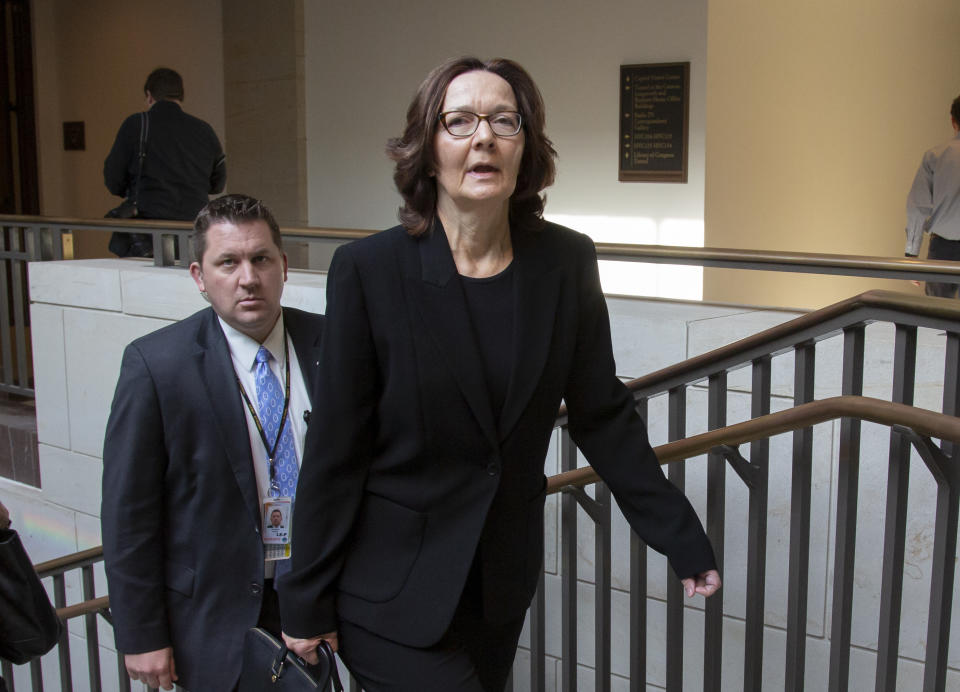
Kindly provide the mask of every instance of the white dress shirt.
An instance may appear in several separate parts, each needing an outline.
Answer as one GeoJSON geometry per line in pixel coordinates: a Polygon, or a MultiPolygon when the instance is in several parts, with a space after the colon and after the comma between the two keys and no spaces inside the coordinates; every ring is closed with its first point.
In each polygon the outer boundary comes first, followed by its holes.
{"type": "MultiPolygon", "coordinates": [[[[255,381],[256,356],[261,344],[218,318],[227,340],[235,373],[256,410],[257,404],[255,381]]],[[[287,420],[292,429],[298,466],[301,462],[306,426],[303,413],[310,410],[310,401],[294,347],[288,335],[288,350],[290,361],[290,399],[287,420]]],[[[269,497],[269,476],[267,451],[250,411],[238,389],[236,395],[241,401],[244,412],[260,502],[269,497]]],[[[282,387],[285,380],[284,330],[282,313],[275,326],[262,344],[274,356],[268,363],[282,387]]],[[[274,570],[273,561],[266,561],[265,578],[272,578],[274,570]]]]}
{"type": "Polygon", "coordinates": [[[949,240],[960,240],[960,132],[950,140],[926,152],[916,175],[907,200],[906,255],[918,255],[923,233],[928,232],[949,240]]]}

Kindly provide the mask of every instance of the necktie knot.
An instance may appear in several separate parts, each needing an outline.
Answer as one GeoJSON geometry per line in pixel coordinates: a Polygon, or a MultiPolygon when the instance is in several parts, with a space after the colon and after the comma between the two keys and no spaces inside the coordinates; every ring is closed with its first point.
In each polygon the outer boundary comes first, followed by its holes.
{"type": "Polygon", "coordinates": [[[257,352],[255,359],[258,364],[264,363],[268,363],[272,357],[272,354],[265,347],[261,346],[257,352]]]}

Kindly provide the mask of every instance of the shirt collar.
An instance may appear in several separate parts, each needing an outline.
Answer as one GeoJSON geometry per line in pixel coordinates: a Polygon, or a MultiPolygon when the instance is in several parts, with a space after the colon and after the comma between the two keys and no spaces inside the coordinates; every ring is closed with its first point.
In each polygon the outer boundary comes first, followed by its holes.
{"type": "Polygon", "coordinates": [[[262,345],[252,338],[229,325],[218,314],[218,319],[222,328],[232,355],[247,368],[251,370],[256,366],[256,355],[261,345],[270,351],[280,367],[284,367],[285,360],[284,337],[284,324],[282,310],[279,318],[262,345]]]}

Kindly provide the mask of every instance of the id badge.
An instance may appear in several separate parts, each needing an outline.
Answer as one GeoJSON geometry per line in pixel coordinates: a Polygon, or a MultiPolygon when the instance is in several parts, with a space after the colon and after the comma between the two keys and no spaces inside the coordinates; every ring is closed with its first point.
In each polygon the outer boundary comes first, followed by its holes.
{"type": "Polygon", "coordinates": [[[292,553],[291,546],[291,529],[293,505],[292,499],[287,497],[276,497],[265,500],[262,505],[262,516],[263,522],[262,535],[266,560],[281,560],[290,558],[292,553]]]}

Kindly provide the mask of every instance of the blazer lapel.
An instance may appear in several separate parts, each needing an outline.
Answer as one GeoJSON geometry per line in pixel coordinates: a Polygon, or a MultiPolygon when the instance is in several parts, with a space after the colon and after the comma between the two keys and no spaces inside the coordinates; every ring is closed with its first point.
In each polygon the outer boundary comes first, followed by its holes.
{"type": "Polygon", "coordinates": [[[287,326],[289,338],[295,350],[310,401],[312,407],[314,403],[316,383],[316,376],[319,370],[321,331],[313,334],[308,330],[306,322],[300,319],[300,314],[284,308],[284,319],[287,326]]]}
{"type": "Polygon", "coordinates": [[[481,362],[460,281],[444,230],[438,220],[428,235],[417,242],[420,256],[421,276],[413,279],[417,309],[445,362],[457,383],[484,433],[494,446],[498,446],[498,439],[481,362]]]}
{"type": "Polygon", "coordinates": [[[516,276],[515,293],[515,330],[513,368],[503,409],[499,423],[499,439],[505,439],[519,419],[539,380],[551,347],[551,340],[556,316],[561,274],[558,267],[551,264],[537,241],[540,233],[528,231],[514,234],[513,243],[516,276]]]}
{"type": "Polygon", "coordinates": [[[212,307],[198,334],[198,349],[194,356],[208,396],[210,408],[216,425],[221,444],[255,524],[260,525],[259,501],[245,418],[237,391],[236,378],[227,343],[212,307]]]}

